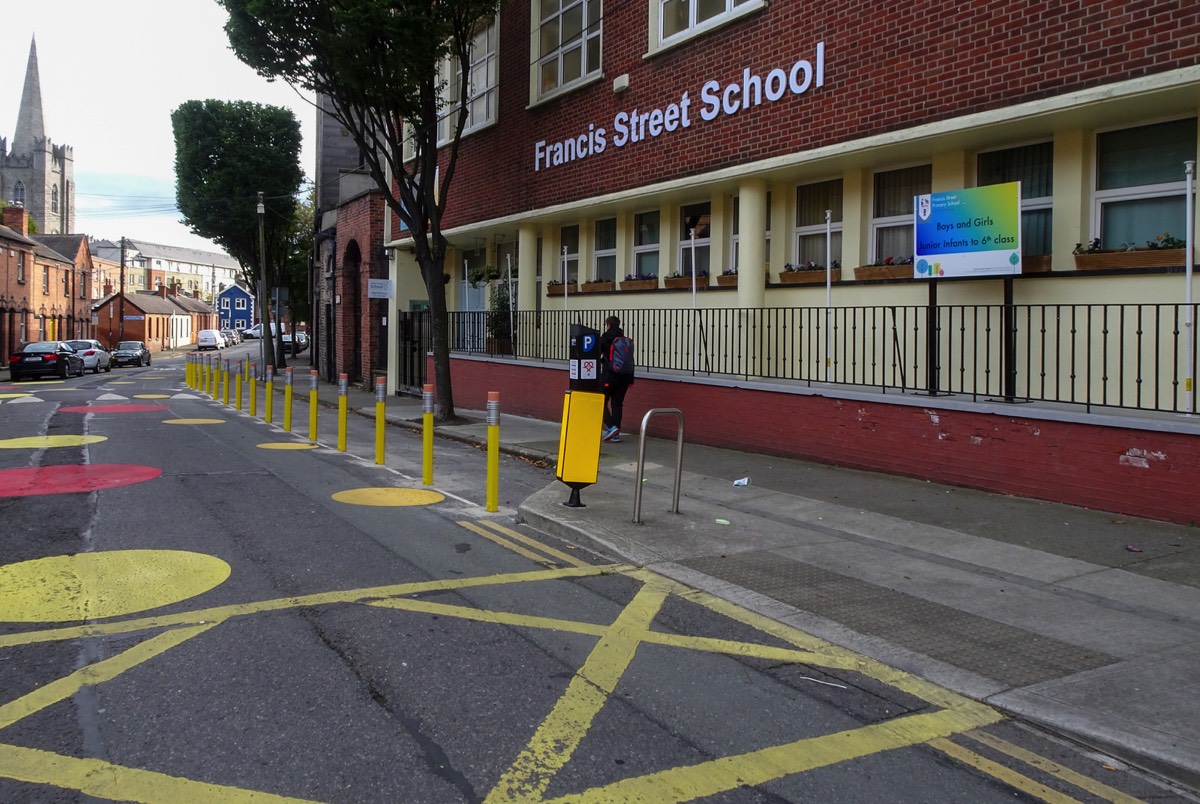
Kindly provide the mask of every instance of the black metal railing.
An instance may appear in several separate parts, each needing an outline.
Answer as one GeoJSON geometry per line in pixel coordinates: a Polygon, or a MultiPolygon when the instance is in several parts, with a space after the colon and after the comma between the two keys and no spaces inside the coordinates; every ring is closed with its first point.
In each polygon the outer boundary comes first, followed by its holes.
{"type": "MultiPolygon", "coordinates": [[[[1046,402],[1179,413],[1195,412],[1196,400],[1184,380],[1196,376],[1196,327],[1187,328],[1187,306],[1179,304],[894,305],[846,307],[680,309],[561,311],[518,311],[510,315],[487,312],[450,313],[450,350],[544,362],[567,360],[569,325],[577,322],[601,331],[607,315],[617,315],[636,344],[639,368],[646,370],[769,381],[859,386],[880,390],[968,396],[974,399],[1046,402]]],[[[409,345],[424,356],[428,343],[409,345]]],[[[413,325],[427,338],[428,326],[413,325]]]]}

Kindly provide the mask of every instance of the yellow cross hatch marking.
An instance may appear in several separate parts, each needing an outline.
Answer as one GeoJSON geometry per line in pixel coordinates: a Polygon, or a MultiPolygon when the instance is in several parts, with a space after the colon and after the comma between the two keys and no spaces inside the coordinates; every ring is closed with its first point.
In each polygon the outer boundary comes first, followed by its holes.
{"type": "MultiPolygon", "coordinates": [[[[489,538],[497,533],[513,548],[536,550],[573,566],[468,578],[428,580],[212,607],[184,613],[13,633],[0,637],[0,648],[62,640],[161,631],[117,655],[76,671],[0,707],[0,729],[73,696],[82,686],[102,684],[234,618],[336,604],[354,604],[512,627],[544,629],[595,637],[595,645],[543,722],[485,799],[492,803],[514,800],[542,801],[557,773],[567,765],[643,644],[854,671],[920,698],[936,709],[851,729],[620,780],[556,799],[593,803],[627,801],[668,802],[702,798],[888,750],[926,744],[1013,787],[1051,801],[1066,800],[1062,794],[946,739],[960,733],[1101,797],[1124,803],[1132,799],[1035,755],[976,730],[1003,719],[997,711],[932,684],[646,570],[625,565],[591,566],[495,523],[462,522],[462,526],[489,538]],[[610,624],[449,605],[414,596],[431,592],[601,576],[620,573],[643,585],[610,624]],[[779,645],[660,632],[652,629],[663,604],[673,595],[744,624],[783,643],[779,645]]],[[[0,777],[76,790],[99,798],[152,802],[200,800],[235,803],[296,801],[272,794],[212,784],[15,746],[0,745],[0,777]]]]}

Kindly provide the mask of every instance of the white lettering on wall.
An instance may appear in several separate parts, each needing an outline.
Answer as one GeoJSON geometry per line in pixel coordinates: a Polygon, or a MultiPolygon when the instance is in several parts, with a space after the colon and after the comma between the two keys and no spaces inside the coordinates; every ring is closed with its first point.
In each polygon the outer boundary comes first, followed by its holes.
{"type": "MultiPolygon", "coordinates": [[[[691,95],[685,90],[677,102],[647,110],[635,108],[618,112],[613,119],[610,130],[590,122],[587,132],[557,142],[537,141],[535,145],[535,172],[602,154],[610,145],[615,148],[653,140],[663,135],[690,128],[694,122],[691,95]]],[[[799,96],[825,85],[825,44],[818,41],[813,60],[799,59],[787,68],[771,68],[764,76],[745,68],[740,79],[724,85],[715,80],[704,81],[699,92],[699,120],[710,122],[722,116],[731,116],[766,103],[775,103],[790,95],[799,96]]]]}

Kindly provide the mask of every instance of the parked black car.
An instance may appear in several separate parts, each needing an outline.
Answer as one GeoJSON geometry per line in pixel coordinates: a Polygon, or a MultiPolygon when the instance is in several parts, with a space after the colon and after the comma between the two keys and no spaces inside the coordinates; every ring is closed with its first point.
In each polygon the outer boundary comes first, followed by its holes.
{"type": "Polygon", "coordinates": [[[10,377],[12,381],[37,376],[57,376],[64,379],[70,376],[84,376],[84,360],[68,343],[57,341],[28,342],[9,358],[10,377]]]}
{"type": "Polygon", "coordinates": [[[114,366],[130,365],[135,366],[148,366],[151,362],[151,354],[143,341],[120,341],[112,356],[112,362],[114,366]]]}

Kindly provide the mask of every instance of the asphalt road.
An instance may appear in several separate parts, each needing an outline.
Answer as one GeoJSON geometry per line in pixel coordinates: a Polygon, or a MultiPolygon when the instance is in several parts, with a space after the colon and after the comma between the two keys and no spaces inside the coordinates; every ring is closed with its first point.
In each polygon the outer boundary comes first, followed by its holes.
{"type": "Polygon", "coordinates": [[[962,801],[1171,799],[1178,794],[1119,768],[1085,786],[1070,774],[1097,766],[1072,747],[1000,718],[992,710],[640,570],[536,532],[514,521],[513,506],[553,478],[548,468],[503,458],[499,513],[484,511],[485,455],[470,446],[438,442],[435,488],[420,484],[420,437],[391,427],[386,465],[375,466],[372,423],[352,416],[345,452],[332,448],[335,422],[323,409],[320,445],[307,443],[307,407],[298,405],[294,435],[266,423],[184,387],[182,361],[158,360],[149,368],[0,388],[0,802],[151,801],[501,802],[514,800],[779,802],[784,801],[962,801]],[[1008,748],[1034,752],[1042,767],[1014,762],[1008,748]]]}

